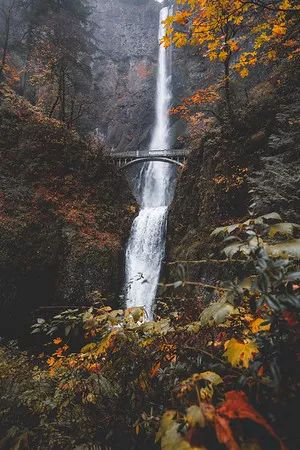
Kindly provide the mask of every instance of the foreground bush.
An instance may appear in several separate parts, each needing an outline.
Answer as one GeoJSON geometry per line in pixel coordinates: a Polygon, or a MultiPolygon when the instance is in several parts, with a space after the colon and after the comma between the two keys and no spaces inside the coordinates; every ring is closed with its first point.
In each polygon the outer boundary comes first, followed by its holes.
{"type": "MultiPolygon", "coordinates": [[[[24,448],[72,449],[79,444],[95,444],[116,450],[161,448],[165,450],[202,449],[298,449],[296,425],[297,410],[296,395],[299,380],[297,376],[297,350],[299,342],[299,282],[300,274],[297,270],[299,257],[298,225],[283,223],[276,213],[217,230],[213,234],[225,238],[225,247],[220,256],[220,263],[226,264],[228,258],[236,258],[239,265],[247,264],[248,278],[214,286],[219,299],[207,307],[192,322],[184,310],[166,313],[153,322],[146,322],[143,309],[115,310],[105,306],[94,307],[82,313],[70,310],[56,316],[49,323],[40,318],[32,330],[51,336],[51,343],[46,346],[47,355],[31,359],[21,354],[12,358],[9,350],[2,349],[1,384],[1,413],[4,418],[1,433],[8,439],[19,439],[24,448]]],[[[183,286],[188,280],[177,280],[173,286],[183,286]]]]}

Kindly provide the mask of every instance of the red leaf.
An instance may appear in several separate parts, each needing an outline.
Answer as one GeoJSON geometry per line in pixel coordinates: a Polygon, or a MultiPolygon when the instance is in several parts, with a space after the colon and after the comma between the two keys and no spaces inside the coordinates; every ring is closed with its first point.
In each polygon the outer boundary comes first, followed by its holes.
{"type": "Polygon", "coordinates": [[[291,327],[295,327],[297,324],[298,323],[295,316],[292,312],[288,311],[284,311],[282,315],[284,319],[288,324],[291,327]]]}
{"type": "Polygon", "coordinates": [[[225,397],[225,401],[216,411],[216,416],[215,425],[217,437],[220,443],[224,444],[229,450],[239,450],[239,446],[234,436],[230,426],[231,420],[240,419],[249,419],[266,429],[272,437],[278,441],[281,450],[287,450],[272,428],[266,421],[248,402],[246,394],[241,391],[231,391],[226,393],[225,397]]]}
{"type": "Polygon", "coordinates": [[[219,442],[223,444],[228,448],[231,450],[239,450],[239,447],[234,437],[230,427],[230,423],[228,419],[223,417],[218,414],[216,416],[215,425],[217,437],[219,442]]]}

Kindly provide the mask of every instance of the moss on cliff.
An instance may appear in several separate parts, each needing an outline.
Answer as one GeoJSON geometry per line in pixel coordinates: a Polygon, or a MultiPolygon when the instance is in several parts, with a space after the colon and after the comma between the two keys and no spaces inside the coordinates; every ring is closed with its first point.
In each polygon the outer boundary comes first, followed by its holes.
{"type": "Polygon", "coordinates": [[[0,278],[2,287],[0,297],[1,334],[5,332],[21,332],[21,325],[30,319],[29,313],[38,306],[53,304],[74,304],[87,303],[91,293],[97,289],[102,295],[118,295],[122,273],[122,247],[127,236],[132,218],[130,205],[134,202],[126,182],[116,171],[112,163],[103,155],[101,146],[93,139],[86,141],[79,137],[75,131],[67,129],[62,123],[48,118],[22,98],[18,97],[7,86],[1,86],[0,127],[1,182],[0,201],[0,278]]]}
{"type": "MultiPolygon", "coordinates": [[[[194,148],[185,167],[179,177],[175,198],[170,214],[168,239],[169,259],[175,260],[198,259],[206,258],[215,250],[209,235],[214,228],[226,223],[233,223],[243,218],[251,208],[255,214],[262,214],[277,210],[286,220],[299,221],[300,207],[299,197],[300,179],[299,173],[300,155],[299,149],[300,77],[300,60],[291,63],[275,70],[269,78],[252,88],[244,105],[236,108],[234,126],[230,126],[225,122],[215,122],[199,141],[194,142],[194,148]]],[[[207,264],[204,269],[189,269],[189,276],[220,279],[224,274],[207,264]]]]}

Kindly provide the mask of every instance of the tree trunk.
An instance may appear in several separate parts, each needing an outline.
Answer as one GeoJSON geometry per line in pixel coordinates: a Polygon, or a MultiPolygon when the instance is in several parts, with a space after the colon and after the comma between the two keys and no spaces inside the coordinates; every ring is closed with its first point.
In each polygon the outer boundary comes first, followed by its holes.
{"type": "Polygon", "coordinates": [[[4,68],[5,68],[8,51],[8,47],[10,30],[10,10],[9,12],[5,19],[5,38],[4,42],[2,58],[1,62],[0,73],[0,80],[4,78],[4,68]]]}
{"type": "Polygon", "coordinates": [[[28,50],[27,50],[25,66],[24,71],[21,82],[21,95],[24,96],[26,95],[26,91],[28,79],[29,68],[29,64],[32,51],[33,39],[33,25],[30,23],[27,36],[27,40],[26,45],[28,50]]]}
{"type": "Polygon", "coordinates": [[[228,57],[225,61],[224,65],[225,81],[225,96],[227,109],[229,114],[231,115],[232,113],[231,97],[230,92],[230,78],[229,80],[230,74],[230,68],[229,64],[230,62],[228,57]]]}
{"type": "Polygon", "coordinates": [[[52,116],[58,103],[60,97],[60,93],[59,92],[54,102],[49,114],[49,118],[52,118],[52,116]]]}
{"type": "Polygon", "coordinates": [[[67,126],[68,128],[72,128],[73,124],[74,110],[75,105],[75,101],[73,98],[71,101],[70,116],[67,122],[67,126]]]}
{"type": "Polygon", "coordinates": [[[61,72],[61,97],[60,120],[63,122],[65,122],[66,116],[66,102],[65,83],[65,69],[66,68],[62,67],[61,72]]]}

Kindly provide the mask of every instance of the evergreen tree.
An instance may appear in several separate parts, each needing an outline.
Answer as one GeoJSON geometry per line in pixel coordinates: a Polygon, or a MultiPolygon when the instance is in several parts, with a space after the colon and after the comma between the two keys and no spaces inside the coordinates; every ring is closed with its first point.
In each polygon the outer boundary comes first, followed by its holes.
{"type": "Polygon", "coordinates": [[[33,103],[40,107],[50,117],[63,121],[71,128],[75,126],[80,128],[87,129],[91,126],[88,122],[89,111],[93,102],[93,82],[91,69],[93,53],[95,49],[92,37],[91,25],[89,21],[90,11],[85,0],[0,0],[1,23],[0,30],[0,44],[2,48],[0,71],[0,76],[5,77],[4,69],[7,62],[9,50],[9,43],[13,34],[17,35],[18,44],[13,55],[18,55],[18,70],[21,75],[21,80],[18,87],[18,92],[26,97],[33,103]],[[17,14],[22,25],[21,31],[12,26],[12,14],[17,14]],[[19,65],[23,60],[23,68],[19,65]]]}
{"type": "Polygon", "coordinates": [[[32,0],[29,11],[29,43],[31,79],[39,91],[38,100],[49,116],[57,118],[71,127],[85,114],[91,101],[91,93],[92,79],[91,68],[93,45],[88,21],[89,11],[84,0],[46,0],[32,0]]]}

